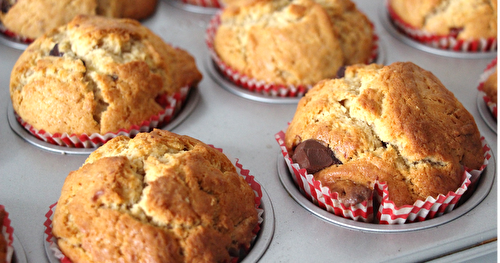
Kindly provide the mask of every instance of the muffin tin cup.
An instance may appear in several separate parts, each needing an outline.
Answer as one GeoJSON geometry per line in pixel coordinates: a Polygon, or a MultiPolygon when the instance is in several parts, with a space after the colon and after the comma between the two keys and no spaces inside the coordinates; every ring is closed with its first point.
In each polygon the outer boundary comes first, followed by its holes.
{"type": "Polygon", "coordinates": [[[181,88],[179,92],[171,96],[162,96],[160,104],[168,105],[158,115],[151,117],[149,121],[145,121],[139,126],[137,125],[128,130],[121,130],[115,133],[108,133],[104,135],[97,134],[87,135],[50,134],[42,130],[37,130],[23,120],[12,110],[12,106],[9,104],[9,123],[12,129],[19,135],[31,143],[47,150],[63,153],[82,154],[87,154],[91,152],[96,148],[115,137],[122,135],[132,137],[141,132],[146,132],[156,128],[160,128],[171,129],[177,125],[191,113],[199,99],[199,94],[197,88],[186,87],[181,88]]]}
{"type": "MultiPolygon", "coordinates": [[[[221,23],[220,17],[222,10],[212,17],[206,30],[205,41],[208,48],[210,57],[217,73],[228,80],[228,82],[232,85],[231,89],[238,88],[255,94],[259,94],[265,97],[276,98],[294,98],[296,99],[301,97],[315,85],[287,85],[272,83],[268,83],[262,80],[252,78],[232,68],[224,62],[222,60],[217,54],[214,47],[214,41],[217,30],[221,23]]],[[[371,58],[365,63],[382,63],[383,59],[380,55],[379,40],[378,36],[374,33],[373,38],[374,43],[371,58]]],[[[245,92],[235,92],[235,94],[248,98],[252,98],[254,96],[245,96],[245,92]]],[[[212,66],[209,61],[208,66],[212,66]]],[[[266,98],[261,101],[266,101],[266,98]]],[[[213,72],[211,75],[214,76],[213,72]]]]}
{"type": "Polygon", "coordinates": [[[469,40],[463,40],[457,39],[457,36],[451,35],[438,35],[415,28],[402,20],[389,5],[387,1],[384,1],[383,10],[381,15],[382,21],[385,21],[389,30],[391,26],[406,38],[401,38],[394,32],[391,33],[404,42],[420,49],[426,51],[440,55],[465,58],[478,58],[486,56],[496,56],[497,44],[497,38],[489,38],[469,40]],[[414,40],[409,42],[408,39],[414,40]],[[470,57],[466,55],[470,53],[470,57]]]}
{"type": "MultiPolygon", "coordinates": [[[[253,232],[255,235],[252,241],[251,246],[246,256],[241,260],[235,258],[230,262],[257,262],[265,252],[271,242],[274,231],[274,211],[269,196],[265,190],[255,179],[248,169],[243,168],[238,159],[232,160],[232,162],[238,172],[252,188],[255,195],[255,207],[258,213],[258,224],[253,232]]],[[[46,219],[44,223],[45,230],[43,235],[45,252],[50,263],[56,263],[60,262],[65,263],[71,263],[71,260],[62,253],[57,244],[56,239],[52,233],[52,219],[57,203],[57,202],[49,206],[49,210],[45,215],[46,219]]],[[[222,152],[222,149],[214,148],[222,152]]]]}
{"type": "Polygon", "coordinates": [[[31,44],[34,40],[29,38],[23,37],[9,30],[0,22],[0,43],[1,43],[7,46],[20,50],[25,50],[29,44],[31,44]]]}
{"type": "MultiPolygon", "coordinates": [[[[492,128],[495,128],[495,133],[496,131],[497,109],[497,103],[490,98],[486,94],[483,90],[484,83],[488,78],[489,76],[497,71],[497,58],[495,58],[489,63],[482,74],[480,75],[479,82],[477,89],[478,89],[479,95],[488,108],[490,113],[494,117],[495,123],[491,124],[487,124],[492,128]],[[491,127],[492,126],[496,126],[495,127],[491,127]]],[[[481,114],[484,119],[485,117],[481,114]]]]}
{"type": "Polygon", "coordinates": [[[6,241],[7,242],[6,261],[8,263],[12,262],[13,258],[14,248],[13,243],[14,245],[14,233],[13,235],[14,230],[12,226],[11,225],[11,221],[9,218],[9,214],[5,209],[4,205],[0,205],[0,211],[5,211],[6,215],[5,216],[3,222],[0,222],[1,226],[0,230],[3,237],[6,241]]]}
{"type": "Polygon", "coordinates": [[[435,218],[452,211],[461,198],[469,188],[474,188],[481,174],[487,166],[492,155],[491,150],[483,138],[481,138],[484,154],[484,162],[482,166],[479,170],[475,170],[465,169],[463,174],[461,187],[454,192],[450,192],[445,195],[440,194],[437,198],[429,197],[425,200],[418,200],[412,205],[405,205],[397,208],[394,203],[389,200],[389,194],[387,185],[382,182],[376,182],[374,188],[374,197],[379,204],[378,207],[373,207],[374,202],[369,200],[355,206],[346,207],[340,202],[336,193],[332,193],[328,187],[323,187],[320,181],[315,180],[313,175],[307,173],[305,169],[301,169],[298,164],[294,163],[288,153],[284,143],[285,132],[281,131],[274,136],[280,146],[282,154],[288,168],[300,190],[307,198],[320,207],[338,216],[358,221],[380,224],[401,224],[424,221],[435,218]],[[370,215],[377,209],[376,217],[370,215]]]}

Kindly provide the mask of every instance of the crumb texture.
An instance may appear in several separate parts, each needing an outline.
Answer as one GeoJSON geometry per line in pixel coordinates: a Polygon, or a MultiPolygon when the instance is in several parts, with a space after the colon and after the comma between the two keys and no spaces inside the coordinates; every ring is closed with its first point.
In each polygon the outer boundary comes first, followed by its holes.
{"type": "Polygon", "coordinates": [[[390,199],[398,205],[412,204],[418,199],[423,199],[456,190],[460,185],[463,165],[472,169],[478,169],[484,160],[479,131],[472,116],[443,84],[431,73],[410,62],[397,62],[388,66],[376,65],[359,65],[347,67],[344,78],[323,81],[318,84],[301,99],[293,119],[286,132],[285,141],[288,151],[292,152],[299,143],[308,139],[314,139],[326,144],[343,164],[333,165],[315,173],[315,178],[332,189],[342,189],[351,188],[352,183],[372,190],[375,181],[386,182],[389,187],[390,199]]]}
{"type": "Polygon", "coordinates": [[[257,212],[255,208],[254,192],[223,153],[195,139],[160,130],[149,133],[141,133],[135,138],[117,137],[93,152],[79,170],[71,172],[65,180],[53,219],[53,233],[63,253],[74,262],[229,262],[231,256],[237,256],[241,249],[248,249],[257,223],[257,212]]]}

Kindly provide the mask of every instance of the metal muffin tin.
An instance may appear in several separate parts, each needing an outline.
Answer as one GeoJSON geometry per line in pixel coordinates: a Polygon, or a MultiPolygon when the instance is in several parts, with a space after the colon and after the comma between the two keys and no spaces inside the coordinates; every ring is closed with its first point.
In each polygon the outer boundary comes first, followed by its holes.
{"type": "Polygon", "coordinates": [[[438,226],[454,220],[463,215],[478,205],[489,193],[492,187],[496,172],[496,165],[493,157],[491,160],[477,183],[476,191],[461,205],[457,207],[452,211],[443,215],[426,221],[396,225],[384,225],[372,223],[368,223],[356,221],[344,218],[331,213],[321,208],[305,197],[297,187],[287,166],[282,154],[279,153],[277,163],[278,174],[283,185],[291,196],[296,201],[307,210],[326,221],[341,226],[363,231],[368,231],[388,233],[397,232],[415,231],[438,226]]]}
{"type": "Polygon", "coordinates": [[[13,242],[12,247],[13,245],[14,250],[11,261],[11,263],[28,263],[24,249],[22,245],[19,241],[15,234],[14,236],[13,234],[13,242]]]}
{"type": "MultiPolygon", "coordinates": [[[[426,261],[435,262],[496,261],[497,249],[497,180],[494,174],[490,192],[479,192],[487,196],[467,212],[464,205],[449,213],[454,218],[437,225],[406,231],[386,231],[344,226],[324,219],[307,209],[293,197],[281,180],[276,158],[281,150],[274,137],[293,117],[297,103],[271,103],[245,98],[227,90],[212,76],[208,67],[209,55],[205,42],[205,31],[212,14],[190,11],[171,2],[176,0],[159,1],[157,11],[152,17],[141,22],[169,43],[186,50],[195,57],[197,65],[204,77],[198,86],[200,98],[189,115],[171,130],[176,133],[187,135],[222,148],[227,155],[236,156],[266,190],[274,212],[274,232],[257,240],[256,245],[264,245],[258,257],[246,257],[247,261],[258,262],[417,262],[426,261]]],[[[8,88],[11,70],[22,51],[0,43],[0,123],[5,124],[0,126],[0,203],[7,208],[16,237],[25,249],[27,262],[49,263],[40,234],[44,231],[43,220],[48,207],[59,198],[61,189],[67,174],[79,168],[87,158],[87,154],[58,154],[32,145],[9,126],[10,97],[8,88]]],[[[477,79],[492,58],[466,58],[444,56],[425,51],[404,42],[393,34],[380,15],[381,9],[384,1],[354,0],[357,5],[373,22],[385,52],[385,64],[401,61],[410,61],[434,73],[468,110],[474,117],[481,133],[492,149],[493,156],[489,163],[496,165],[497,151],[497,135],[481,117],[477,97],[477,79]]],[[[490,165],[485,172],[495,174],[490,165]]]]}
{"type": "MultiPolygon", "coordinates": [[[[17,134],[28,142],[33,145],[41,148],[45,150],[57,153],[64,154],[89,154],[95,150],[95,148],[84,148],[66,147],[49,143],[44,141],[37,138],[24,128],[16,119],[14,112],[11,101],[7,109],[8,114],[8,121],[11,128],[17,134]]],[[[157,127],[166,130],[171,130],[181,123],[182,121],[186,119],[196,106],[200,99],[199,92],[197,88],[191,88],[189,93],[181,110],[169,123],[162,127],[157,127]]]]}

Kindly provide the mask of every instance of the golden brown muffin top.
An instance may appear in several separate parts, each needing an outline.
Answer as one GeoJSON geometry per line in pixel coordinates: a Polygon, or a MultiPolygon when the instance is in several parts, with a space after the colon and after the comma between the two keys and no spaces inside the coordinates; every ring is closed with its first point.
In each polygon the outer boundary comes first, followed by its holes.
{"type": "Polygon", "coordinates": [[[307,0],[259,0],[240,6],[230,6],[224,9],[220,17],[221,23],[217,30],[214,40],[214,48],[220,58],[231,67],[250,77],[270,83],[300,85],[312,85],[325,78],[334,77],[338,69],[344,64],[365,63],[371,58],[373,47],[373,33],[371,24],[367,17],[359,11],[350,0],[323,0],[319,1],[307,0]]]}
{"type": "Polygon", "coordinates": [[[388,183],[390,198],[396,205],[411,204],[418,199],[423,199],[457,190],[461,182],[462,165],[478,170],[484,160],[479,131],[472,116],[443,84],[431,73],[410,62],[397,62],[388,66],[376,65],[358,65],[347,67],[344,78],[321,81],[300,100],[295,115],[286,132],[285,141],[288,151],[292,152],[299,143],[308,139],[318,140],[331,149],[342,164],[331,166],[315,174],[315,177],[331,188],[335,188],[336,183],[353,183],[372,189],[375,180],[388,183]]]}
{"type": "Polygon", "coordinates": [[[17,61],[11,74],[10,91],[14,109],[21,118],[38,130],[42,129],[51,133],[85,134],[115,132],[121,129],[128,129],[133,125],[138,125],[161,111],[163,107],[154,100],[160,95],[171,95],[179,91],[181,87],[189,85],[194,86],[203,78],[197,68],[193,57],[185,51],[168,45],[159,37],[135,20],[125,19],[114,19],[95,16],[80,16],[76,17],[67,25],[39,38],[26,49],[17,61]]]}
{"type": "Polygon", "coordinates": [[[457,38],[467,40],[467,39],[496,38],[497,34],[497,0],[393,0],[388,2],[395,12],[407,23],[417,28],[439,35],[446,35],[458,33],[457,38]]]}
{"type": "Polygon", "coordinates": [[[54,216],[53,233],[63,253],[74,262],[228,262],[231,256],[241,248],[248,247],[253,236],[252,232],[257,224],[257,212],[255,208],[254,192],[223,153],[195,139],[161,130],[155,130],[150,133],[140,133],[133,140],[126,137],[115,138],[93,152],[79,170],[70,173],[64,183],[54,216]]]}

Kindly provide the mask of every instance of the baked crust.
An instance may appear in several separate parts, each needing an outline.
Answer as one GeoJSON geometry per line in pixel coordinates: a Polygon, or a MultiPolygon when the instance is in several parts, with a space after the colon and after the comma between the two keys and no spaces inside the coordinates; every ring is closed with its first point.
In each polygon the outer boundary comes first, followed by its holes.
{"type": "Polygon", "coordinates": [[[64,25],[71,21],[75,16],[80,14],[87,15],[98,15],[117,18],[143,19],[153,14],[156,9],[157,0],[128,0],[124,2],[123,0],[17,0],[6,13],[0,11],[0,20],[7,29],[21,36],[33,39],[40,37],[45,33],[64,25]]]}
{"type": "Polygon", "coordinates": [[[262,0],[239,6],[230,6],[223,11],[220,18],[221,23],[217,30],[214,40],[214,48],[220,58],[231,67],[248,76],[271,83],[299,85],[311,85],[325,78],[334,77],[338,69],[344,64],[361,63],[367,62],[371,58],[373,33],[371,24],[367,17],[356,9],[355,5],[348,0],[323,0],[319,1],[305,0],[282,0],[276,1],[262,0]]]}
{"type": "Polygon", "coordinates": [[[171,46],[138,22],[130,19],[113,19],[104,17],[79,15],[68,24],[38,39],[27,48],[17,61],[11,74],[10,91],[14,109],[21,118],[38,130],[42,129],[51,133],[86,134],[115,132],[121,129],[128,129],[133,125],[139,125],[144,121],[157,114],[164,108],[154,100],[161,94],[172,95],[186,85],[195,86],[203,78],[197,68],[193,57],[185,51],[171,46]]]}
{"type": "Polygon", "coordinates": [[[424,199],[457,190],[462,181],[462,165],[474,169],[480,168],[484,160],[480,135],[473,117],[454,96],[431,72],[424,70],[412,63],[397,62],[388,66],[376,65],[358,65],[347,67],[344,78],[321,81],[300,100],[295,115],[286,132],[285,143],[288,151],[293,154],[293,149],[302,141],[309,139],[316,139],[331,148],[335,155],[343,164],[330,166],[316,173],[315,178],[331,188],[338,182],[349,181],[373,190],[374,181],[386,182],[389,187],[389,198],[398,206],[412,204],[418,199],[424,199]]]}
{"type": "Polygon", "coordinates": [[[483,90],[493,103],[497,103],[497,71],[496,71],[490,75],[486,80],[483,85],[483,90]]]}
{"type": "Polygon", "coordinates": [[[424,30],[437,35],[443,35],[456,34],[457,29],[459,32],[456,38],[465,40],[487,38],[497,38],[497,0],[491,0],[486,1],[480,0],[389,0],[389,4],[399,17],[409,24],[416,28],[424,30]]]}
{"type": "Polygon", "coordinates": [[[53,233],[62,252],[74,262],[229,262],[231,254],[244,247],[249,247],[257,220],[253,191],[224,154],[198,140],[161,130],[155,130],[150,133],[140,133],[133,140],[123,136],[115,138],[93,152],[80,169],[69,174],[63,186],[53,219],[53,233]]]}

